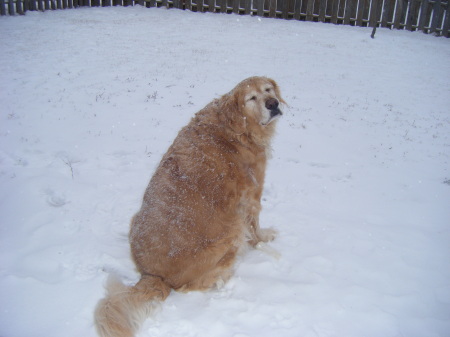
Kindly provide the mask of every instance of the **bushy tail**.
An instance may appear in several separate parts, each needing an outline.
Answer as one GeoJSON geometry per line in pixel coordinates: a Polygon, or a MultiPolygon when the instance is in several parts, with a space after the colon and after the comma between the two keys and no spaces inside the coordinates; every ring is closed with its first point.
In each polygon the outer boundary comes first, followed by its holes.
{"type": "Polygon", "coordinates": [[[155,301],[164,301],[170,292],[171,288],[159,278],[154,276],[143,276],[139,282],[133,287],[129,287],[122,284],[115,276],[110,276],[106,285],[107,293],[106,297],[99,302],[96,308],[94,316],[96,326],[98,334],[102,337],[133,337],[139,328],[141,324],[150,314],[155,305],[155,301]]]}

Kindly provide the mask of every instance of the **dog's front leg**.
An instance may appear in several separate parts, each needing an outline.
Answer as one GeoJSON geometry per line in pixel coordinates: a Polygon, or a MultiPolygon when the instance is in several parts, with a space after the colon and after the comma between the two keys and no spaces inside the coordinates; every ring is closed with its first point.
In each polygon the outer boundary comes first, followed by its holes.
{"type": "Polygon", "coordinates": [[[255,248],[257,244],[261,242],[268,242],[274,240],[276,236],[277,231],[271,228],[261,229],[259,225],[259,215],[261,208],[260,203],[251,205],[247,211],[246,220],[247,226],[249,233],[248,243],[255,248]]]}

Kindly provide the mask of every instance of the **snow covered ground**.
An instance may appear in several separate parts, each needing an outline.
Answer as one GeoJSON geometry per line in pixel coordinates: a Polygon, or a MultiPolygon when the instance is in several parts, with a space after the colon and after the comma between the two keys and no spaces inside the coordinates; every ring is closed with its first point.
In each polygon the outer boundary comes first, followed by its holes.
{"type": "Polygon", "coordinates": [[[371,29],[229,15],[199,14],[175,10],[116,7],[27,13],[24,17],[0,17],[0,337],[95,337],[92,316],[97,301],[104,295],[103,285],[109,271],[117,272],[130,285],[138,279],[130,259],[126,235],[131,216],[138,210],[149,177],[180,128],[202,107],[250,75],[265,75],[276,79],[289,106],[279,124],[267,175],[261,219],[263,227],[273,226],[279,230],[279,237],[270,245],[282,255],[279,261],[262,251],[251,251],[239,260],[234,277],[222,290],[187,294],[172,293],[157,313],[145,323],[139,336],[170,337],[275,337],[445,337],[450,333],[450,40],[412,32],[378,29],[375,39],[370,39],[371,29]]]}

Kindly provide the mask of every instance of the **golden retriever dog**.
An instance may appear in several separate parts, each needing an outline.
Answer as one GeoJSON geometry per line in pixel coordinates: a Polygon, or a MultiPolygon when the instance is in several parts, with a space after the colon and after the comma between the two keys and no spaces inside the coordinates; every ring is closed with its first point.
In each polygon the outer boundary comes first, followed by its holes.
{"type": "Polygon", "coordinates": [[[241,82],[231,91],[220,98],[214,100],[196,114],[187,126],[182,129],[162,159],[145,192],[141,208],[132,219],[129,237],[132,255],[141,277],[136,285],[129,287],[111,278],[107,285],[107,296],[99,302],[95,314],[96,329],[101,337],[130,337],[134,335],[142,322],[150,313],[153,303],[164,300],[172,289],[183,292],[220,287],[232,274],[232,268],[237,255],[247,246],[255,247],[261,242],[266,242],[275,239],[275,231],[271,229],[262,230],[259,226],[259,217],[266,165],[270,150],[270,141],[275,129],[275,120],[282,114],[278,104],[284,103],[278,86],[274,80],[264,77],[251,77],[241,82]]]}

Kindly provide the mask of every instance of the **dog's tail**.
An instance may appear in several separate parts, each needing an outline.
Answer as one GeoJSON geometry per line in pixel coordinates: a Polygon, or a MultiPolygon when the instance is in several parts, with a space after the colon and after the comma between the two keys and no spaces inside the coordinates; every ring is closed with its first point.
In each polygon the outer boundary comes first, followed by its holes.
{"type": "Polygon", "coordinates": [[[94,319],[98,334],[102,337],[133,337],[139,328],[141,324],[151,313],[156,301],[164,301],[172,289],[160,278],[155,276],[143,276],[135,286],[131,287],[126,286],[115,277],[110,275],[106,286],[107,292],[106,297],[99,302],[95,310],[94,319]]]}

